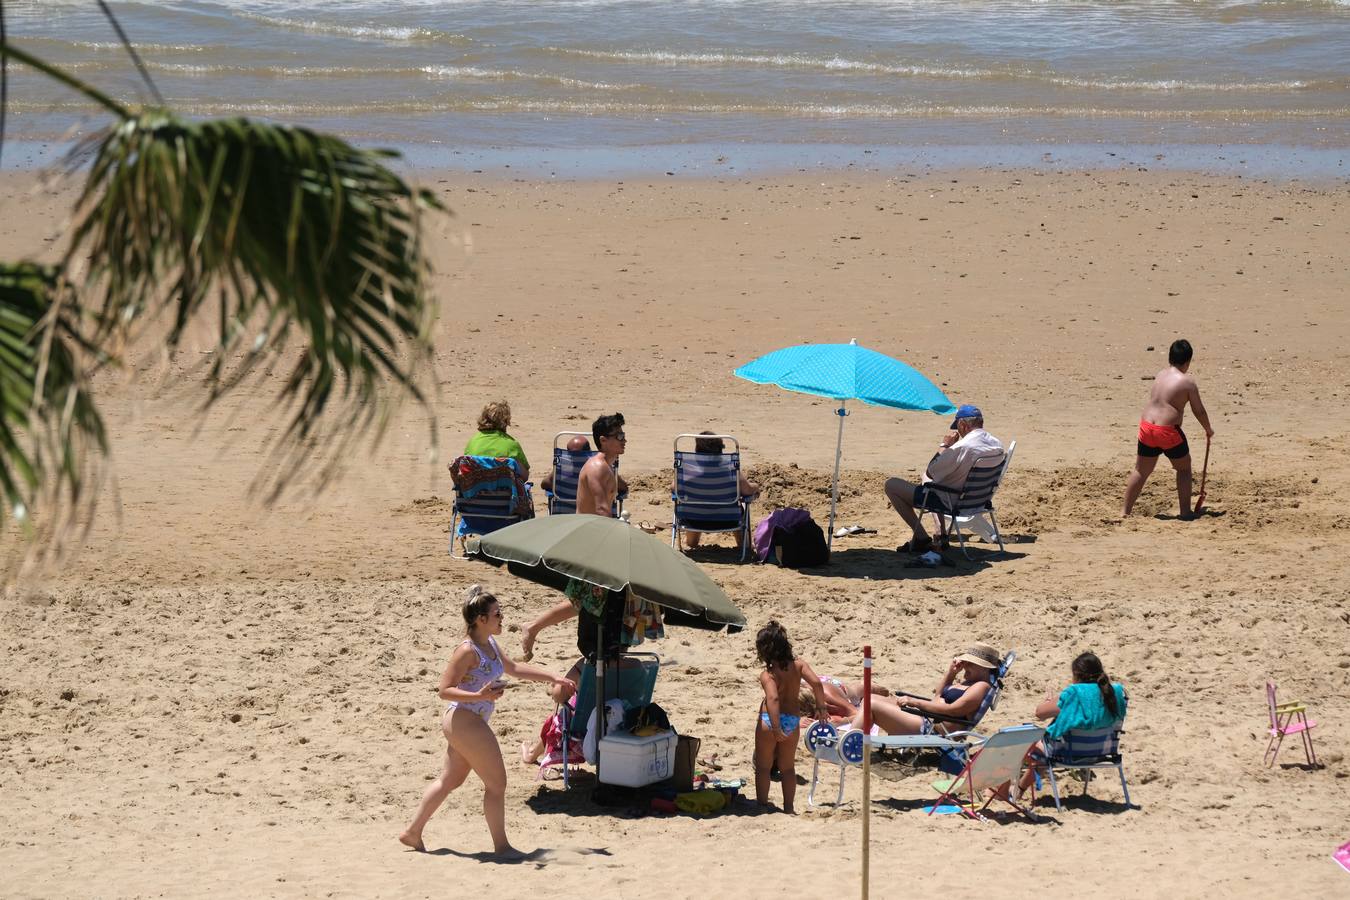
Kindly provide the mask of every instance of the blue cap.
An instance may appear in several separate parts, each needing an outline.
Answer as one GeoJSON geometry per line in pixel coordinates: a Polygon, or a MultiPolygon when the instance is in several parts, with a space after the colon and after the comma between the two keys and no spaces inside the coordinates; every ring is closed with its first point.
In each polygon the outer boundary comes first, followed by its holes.
{"type": "Polygon", "coordinates": [[[951,428],[955,430],[960,419],[967,418],[983,418],[981,410],[976,406],[969,404],[964,404],[957,409],[955,417],[952,423],[951,428]]]}

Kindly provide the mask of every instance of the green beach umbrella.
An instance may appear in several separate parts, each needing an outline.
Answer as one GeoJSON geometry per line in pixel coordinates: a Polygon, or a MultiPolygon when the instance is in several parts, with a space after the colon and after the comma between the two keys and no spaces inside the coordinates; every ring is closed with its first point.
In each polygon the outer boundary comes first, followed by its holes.
{"type": "Polygon", "coordinates": [[[539,517],[514,524],[468,542],[468,554],[492,564],[506,564],[511,573],[561,590],[573,578],[614,591],[631,590],[635,596],[664,608],[666,623],[733,632],[745,627],[745,617],[720,587],[700,567],[665,542],[617,519],[586,514],[539,517]]]}

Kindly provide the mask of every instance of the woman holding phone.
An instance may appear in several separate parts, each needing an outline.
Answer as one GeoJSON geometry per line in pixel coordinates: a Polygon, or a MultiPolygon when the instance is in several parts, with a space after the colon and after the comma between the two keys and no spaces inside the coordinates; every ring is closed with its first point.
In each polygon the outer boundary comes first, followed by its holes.
{"type": "Polygon", "coordinates": [[[547,682],[565,690],[576,690],[572,681],[554,676],[538,667],[512,661],[502,653],[495,637],[502,632],[502,610],[496,597],[478,585],[470,586],[462,611],[468,636],[455,650],[440,679],[438,697],[449,702],[440,723],[448,744],[442,773],[426,789],[411,825],[399,836],[402,843],[418,851],[425,851],[422,835],[425,825],[449,794],[463,783],[472,770],[484,784],[483,810],[497,857],[516,857],[521,855],[507,840],[505,825],[505,801],[506,773],[498,742],[488,725],[491,714],[504,689],[503,675],[534,681],[547,682]]]}

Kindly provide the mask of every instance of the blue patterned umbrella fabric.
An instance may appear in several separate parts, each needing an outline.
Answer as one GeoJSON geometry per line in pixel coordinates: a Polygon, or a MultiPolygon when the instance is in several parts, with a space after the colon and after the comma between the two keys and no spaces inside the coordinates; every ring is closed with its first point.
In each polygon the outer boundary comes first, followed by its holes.
{"type": "Polygon", "coordinates": [[[933,382],[909,365],[879,352],[852,343],[848,344],[803,345],[777,350],[742,366],[734,371],[735,376],[760,384],[770,383],[792,391],[842,400],[859,400],[867,404],[908,410],[929,410],[938,414],[952,413],[956,408],[933,382]]]}
{"type": "MultiPolygon", "coordinates": [[[[844,401],[858,400],[870,405],[912,410],[927,410],[937,414],[950,414],[957,408],[932,381],[907,364],[878,352],[858,345],[856,340],[846,344],[800,345],[775,351],[737,368],[734,375],[756,383],[774,384],[787,390],[844,401]]],[[[842,403],[835,413],[840,416],[834,475],[828,539],[832,543],[838,495],[838,478],[842,449],[843,417],[849,414],[842,403]]]]}

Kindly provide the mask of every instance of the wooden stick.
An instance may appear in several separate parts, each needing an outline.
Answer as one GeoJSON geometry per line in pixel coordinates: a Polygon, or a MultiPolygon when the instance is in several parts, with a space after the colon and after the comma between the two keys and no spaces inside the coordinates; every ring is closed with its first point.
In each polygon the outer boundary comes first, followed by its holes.
{"type": "Polygon", "coordinates": [[[872,721],[871,706],[872,654],[870,644],[864,648],[863,685],[863,764],[862,867],[861,900],[868,900],[869,894],[870,842],[870,747],[872,721]]]}

